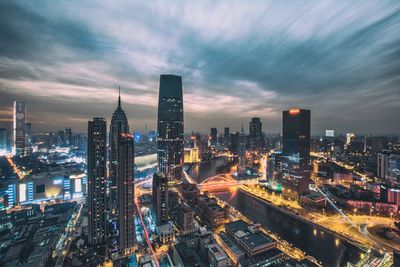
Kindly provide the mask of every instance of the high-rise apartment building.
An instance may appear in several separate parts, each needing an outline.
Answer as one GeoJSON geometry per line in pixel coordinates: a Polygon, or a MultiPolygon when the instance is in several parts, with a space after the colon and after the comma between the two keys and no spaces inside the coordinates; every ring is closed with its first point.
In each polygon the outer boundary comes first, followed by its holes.
{"type": "Polygon", "coordinates": [[[241,130],[239,137],[239,149],[238,153],[239,157],[239,172],[243,173],[245,172],[246,164],[246,137],[244,131],[243,124],[241,130]]]}
{"type": "Polygon", "coordinates": [[[166,177],[171,182],[181,182],[182,177],[183,149],[184,130],[183,117],[183,106],[182,83],[182,77],[175,75],[161,75],[160,77],[158,111],[158,155],[159,169],[166,177]]]}
{"type": "Polygon", "coordinates": [[[153,205],[156,217],[157,226],[158,225],[163,225],[167,223],[168,221],[168,180],[163,173],[159,172],[158,172],[153,175],[153,185],[152,189],[153,189],[152,195],[153,199],[153,205]]]}
{"type": "Polygon", "coordinates": [[[118,180],[118,210],[119,246],[119,250],[122,255],[129,255],[134,253],[136,241],[135,231],[134,214],[135,207],[134,206],[134,142],[133,135],[126,133],[121,133],[119,141],[118,180]]]}
{"type": "Polygon", "coordinates": [[[382,152],[377,154],[377,176],[382,179],[386,181],[388,183],[396,186],[400,185],[400,154],[391,152],[392,151],[384,151],[382,152]]]}
{"type": "Polygon", "coordinates": [[[24,156],[25,154],[25,145],[26,147],[25,140],[25,129],[26,109],[25,102],[15,101],[14,102],[13,124],[13,150],[16,156],[24,156]]]}
{"type": "Polygon", "coordinates": [[[229,146],[230,136],[230,129],[229,127],[225,127],[224,130],[224,137],[223,135],[224,140],[224,144],[225,146],[229,146]]]}
{"type": "Polygon", "coordinates": [[[72,146],[72,129],[70,128],[66,128],[65,131],[65,145],[68,147],[72,146]]]}
{"type": "Polygon", "coordinates": [[[87,160],[88,192],[87,198],[88,212],[88,240],[91,245],[100,245],[106,243],[106,200],[107,174],[106,167],[107,143],[106,138],[107,134],[106,127],[106,120],[103,118],[94,118],[93,120],[88,122],[88,143],[87,160]]]}
{"type": "Polygon", "coordinates": [[[256,117],[252,118],[249,124],[249,139],[250,151],[258,155],[262,153],[263,145],[262,122],[261,124],[260,118],[256,117]]]}
{"type": "Polygon", "coordinates": [[[218,133],[217,128],[213,127],[212,129],[211,127],[211,145],[215,146],[216,144],[217,146],[218,140],[218,133]]]}

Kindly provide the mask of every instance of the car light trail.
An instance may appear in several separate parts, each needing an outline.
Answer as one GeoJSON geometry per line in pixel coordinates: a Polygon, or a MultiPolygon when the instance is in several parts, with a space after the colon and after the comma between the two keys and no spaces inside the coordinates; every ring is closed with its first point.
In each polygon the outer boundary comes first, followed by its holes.
{"type": "Polygon", "coordinates": [[[135,198],[135,203],[140,219],[144,232],[145,237],[146,241],[147,244],[153,256],[156,263],[157,267],[160,267],[160,265],[155,252],[151,244],[147,228],[143,220],[143,219],[139,204],[138,205],[138,200],[139,199],[135,198]]]}
{"type": "Polygon", "coordinates": [[[13,168],[13,170],[18,176],[20,180],[24,179],[24,176],[17,166],[15,164],[13,161],[12,157],[10,156],[6,156],[7,160],[12,168],[13,168]]]}

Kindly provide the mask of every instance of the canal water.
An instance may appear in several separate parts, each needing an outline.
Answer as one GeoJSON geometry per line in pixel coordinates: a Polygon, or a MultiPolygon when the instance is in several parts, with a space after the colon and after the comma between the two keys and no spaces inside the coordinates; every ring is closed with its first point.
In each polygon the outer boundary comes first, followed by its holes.
{"type": "MultiPolygon", "coordinates": [[[[363,251],[351,244],[341,239],[330,233],[326,232],[307,223],[299,220],[271,207],[259,200],[239,190],[234,192],[217,193],[216,196],[230,204],[251,220],[260,224],[269,230],[313,257],[322,262],[323,266],[345,266],[349,263],[354,263],[360,260],[360,257],[363,251]]],[[[215,169],[228,163],[228,159],[223,158],[213,160],[201,163],[194,167],[190,173],[195,181],[200,182],[211,176],[215,175],[215,169]]]]}

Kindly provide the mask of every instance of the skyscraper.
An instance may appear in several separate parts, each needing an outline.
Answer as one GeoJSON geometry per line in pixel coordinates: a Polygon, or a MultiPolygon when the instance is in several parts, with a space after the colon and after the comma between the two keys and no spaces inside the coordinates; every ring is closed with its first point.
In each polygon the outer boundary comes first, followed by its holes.
{"type": "Polygon", "coordinates": [[[174,75],[161,75],[160,78],[159,92],[158,113],[158,154],[159,170],[167,177],[168,181],[175,182],[180,182],[182,178],[182,169],[181,165],[183,162],[183,141],[184,135],[183,131],[184,127],[183,120],[183,106],[182,83],[182,77],[174,75]]]}
{"type": "Polygon", "coordinates": [[[66,128],[65,131],[65,144],[68,148],[69,147],[72,145],[72,132],[71,128],[66,128]]]}
{"type": "Polygon", "coordinates": [[[249,124],[249,139],[250,149],[253,153],[260,154],[261,154],[263,146],[263,145],[262,124],[259,117],[255,117],[253,118],[252,118],[249,124]]]}
{"type": "Polygon", "coordinates": [[[63,130],[59,130],[57,133],[57,146],[60,146],[61,147],[65,145],[65,132],[63,130]]]}
{"type": "Polygon", "coordinates": [[[237,155],[239,154],[240,134],[239,132],[235,132],[230,134],[229,149],[232,154],[237,155]]]}
{"type": "Polygon", "coordinates": [[[244,132],[243,123],[242,126],[239,138],[239,173],[244,173],[246,165],[246,137],[244,132]]]}
{"type": "Polygon", "coordinates": [[[225,127],[224,130],[224,145],[227,146],[229,145],[230,133],[230,129],[229,127],[225,127]]]}
{"type": "Polygon", "coordinates": [[[119,140],[118,181],[118,211],[119,243],[119,250],[121,254],[126,255],[132,254],[135,249],[136,238],[135,234],[134,213],[134,144],[133,135],[126,133],[121,133],[119,140]]]}
{"type": "Polygon", "coordinates": [[[214,147],[218,142],[218,135],[217,128],[213,128],[215,127],[211,128],[211,143],[214,147]]]}
{"type": "Polygon", "coordinates": [[[106,156],[107,152],[106,147],[107,144],[106,139],[107,132],[106,131],[106,120],[103,118],[94,118],[93,121],[88,121],[88,150],[87,154],[88,180],[88,193],[87,197],[88,211],[88,240],[91,245],[100,245],[106,242],[106,185],[107,178],[106,165],[106,156]]]}
{"type": "Polygon", "coordinates": [[[110,193],[109,206],[111,214],[117,215],[117,197],[118,173],[119,167],[118,169],[119,144],[121,133],[129,133],[129,127],[127,117],[124,111],[121,106],[121,98],[119,92],[118,100],[118,104],[112,116],[111,120],[109,138],[109,146],[110,150],[109,159],[109,185],[110,193]]]}
{"type": "Polygon", "coordinates": [[[283,156],[281,161],[282,175],[282,195],[287,198],[298,200],[301,194],[307,193],[309,188],[310,174],[310,110],[306,110],[294,108],[287,111],[283,111],[283,156]]]}
{"type": "Polygon", "coordinates": [[[157,225],[163,225],[167,223],[168,221],[168,180],[163,173],[159,172],[158,172],[153,175],[153,183],[152,187],[153,191],[152,192],[154,212],[155,211],[157,225]]]}
{"type": "Polygon", "coordinates": [[[14,106],[13,127],[13,149],[15,154],[19,156],[24,156],[25,154],[25,125],[26,111],[25,102],[14,101],[14,106]]]}
{"type": "Polygon", "coordinates": [[[293,108],[283,112],[283,156],[288,157],[294,158],[298,159],[300,167],[307,167],[310,163],[310,110],[306,110],[302,109],[293,108]]]}

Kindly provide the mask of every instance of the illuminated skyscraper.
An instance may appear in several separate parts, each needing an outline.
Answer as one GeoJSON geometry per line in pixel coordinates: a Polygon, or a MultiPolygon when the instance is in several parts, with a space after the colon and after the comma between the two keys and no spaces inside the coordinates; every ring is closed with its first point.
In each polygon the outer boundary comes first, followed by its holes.
{"type": "Polygon", "coordinates": [[[14,101],[14,106],[13,127],[13,147],[14,153],[18,156],[24,156],[25,154],[25,123],[26,111],[25,102],[14,101]]]}
{"type": "Polygon", "coordinates": [[[298,158],[300,167],[307,167],[310,163],[310,110],[307,110],[294,108],[283,112],[283,156],[288,157],[294,158],[298,158]]]}
{"type": "Polygon", "coordinates": [[[181,165],[183,162],[183,141],[184,135],[183,131],[184,127],[183,120],[183,106],[182,83],[182,77],[174,75],[161,75],[160,78],[159,92],[158,113],[158,154],[159,170],[167,177],[168,181],[176,182],[180,182],[182,178],[182,169],[181,165]]]}
{"type": "Polygon", "coordinates": [[[106,240],[106,183],[107,179],[106,164],[107,145],[106,138],[107,133],[106,128],[106,120],[103,118],[94,118],[93,121],[88,121],[88,146],[87,159],[88,191],[87,201],[88,207],[88,240],[91,245],[97,245],[104,244],[106,240]]]}
{"type": "Polygon", "coordinates": [[[133,135],[126,133],[121,133],[119,140],[119,150],[118,181],[118,217],[119,239],[119,250],[122,255],[129,255],[134,253],[136,240],[135,232],[134,213],[134,144],[133,135]]]}
{"type": "Polygon", "coordinates": [[[309,189],[310,173],[310,110],[306,110],[294,108],[287,111],[283,111],[283,155],[281,163],[282,173],[282,195],[287,198],[298,200],[301,194],[307,193],[309,189]]]}
{"type": "Polygon", "coordinates": [[[120,137],[121,133],[129,133],[129,127],[127,117],[124,111],[121,106],[121,98],[119,94],[117,107],[114,112],[111,119],[109,138],[109,146],[110,150],[109,159],[109,178],[110,200],[110,210],[112,214],[117,214],[117,201],[118,169],[119,171],[118,165],[119,145],[120,137]]]}

